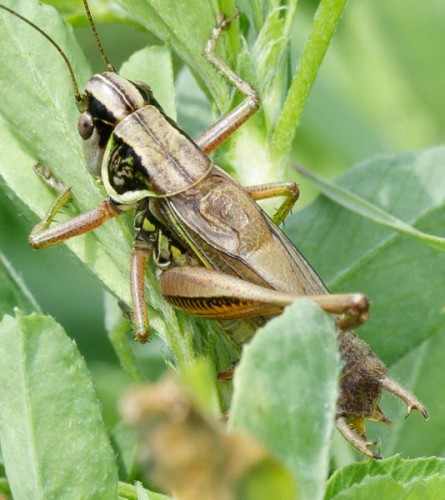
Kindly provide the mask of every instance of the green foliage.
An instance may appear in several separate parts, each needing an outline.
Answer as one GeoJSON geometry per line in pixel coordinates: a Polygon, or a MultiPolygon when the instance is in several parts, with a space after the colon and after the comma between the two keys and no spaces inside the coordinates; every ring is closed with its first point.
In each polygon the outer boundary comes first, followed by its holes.
{"type": "Polygon", "coordinates": [[[445,461],[441,459],[427,459],[403,460],[398,456],[378,462],[370,461],[345,468],[336,472],[328,482],[325,499],[343,499],[370,498],[380,494],[385,498],[398,498],[402,499],[417,498],[434,499],[443,497],[445,461]]]}
{"type": "MultiPolygon", "coordinates": [[[[366,154],[407,149],[407,145],[426,146],[437,142],[445,120],[420,76],[432,71],[426,63],[433,50],[388,56],[375,35],[376,22],[367,5],[353,6],[336,43],[341,52],[328,61],[309,107],[305,105],[322,60],[344,9],[344,0],[321,0],[314,23],[309,5],[303,3],[297,16],[296,2],[260,1],[241,0],[242,20],[234,23],[219,45],[221,55],[261,92],[262,109],[215,154],[215,160],[247,185],[288,178],[287,164],[294,158],[312,165],[345,165],[366,154]],[[424,69],[411,73],[421,90],[416,98],[396,65],[408,65],[410,58],[424,69]],[[290,149],[305,107],[306,114],[298,140],[299,152],[292,157],[290,149]],[[383,127],[389,115],[407,127],[383,127]],[[375,65],[373,74],[363,60],[364,50],[375,65]],[[371,95],[379,105],[365,104],[363,95],[371,95]],[[390,98],[374,89],[390,88],[390,98]]],[[[360,163],[332,183],[309,171],[299,168],[325,196],[288,218],[286,230],[333,292],[362,291],[372,299],[372,319],[359,332],[390,367],[393,376],[410,385],[429,408],[432,416],[428,425],[415,416],[405,421],[401,406],[386,396],[381,405],[395,425],[393,429],[370,429],[386,457],[400,451],[404,456],[445,455],[444,408],[439,396],[445,389],[442,358],[445,347],[443,278],[445,271],[443,220],[445,203],[444,148],[438,147],[418,152],[379,157],[360,163]]],[[[8,493],[10,487],[15,498],[166,498],[131,483],[138,477],[134,436],[119,423],[110,435],[119,459],[117,465],[88,370],[76,347],[52,318],[27,314],[40,308],[4,257],[0,259],[0,359],[1,369],[0,436],[8,482],[0,476],[0,491],[8,493]],[[23,311],[12,318],[14,306],[23,311]]],[[[332,443],[338,363],[331,321],[309,302],[301,301],[263,328],[246,349],[237,374],[230,425],[253,433],[287,468],[268,465],[247,478],[242,490],[254,498],[291,495],[290,472],[301,498],[420,498],[441,498],[445,479],[443,460],[434,457],[409,461],[396,457],[380,462],[355,463],[340,469],[326,483],[329,455],[340,457],[339,446],[332,443]],[[265,472],[271,475],[268,484],[262,483],[265,472]]],[[[52,46],[29,26],[0,11],[0,183],[18,211],[36,223],[53,200],[53,194],[33,175],[31,167],[38,158],[73,190],[73,202],[60,219],[95,208],[104,193],[84,169],[81,144],[76,129],[78,115],[66,66],[52,46]]],[[[99,21],[119,21],[151,32],[165,43],[136,51],[121,68],[122,75],[148,82],[171,117],[175,117],[175,73],[177,77],[178,118],[195,133],[210,114],[208,99],[220,116],[241,99],[206,61],[202,53],[218,12],[233,13],[236,4],[231,0],[155,1],[119,0],[120,10],[107,0],[93,5],[93,14],[99,21]]],[[[215,326],[177,313],[163,300],[151,270],[146,277],[152,329],[168,344],[174,364],[181,369],[205,355],[212,365],[207,372],[197,369],[184,376],[214,412],[228,397],[221,388],[216,402],[214,374],[237,356],[215,326]],[[199,376],[207,379],[196,390],[199,376]]],[[[83,237],[66,242],[70,253],[117,299],[129,305],[130,220],[120,218],[83,237]]],[[[127,325],[113,299],[107,299],[106,320],[109,337],[121,364],[117,371],[138,382],[151,378],[146,369],[155,355],[157,363],[168,354],[131,344],[127,325]]],[[[32,1],[1,0],[46,30],[63,47],[82,88],[92,71],[72,31],[55,10],[32,1]]],[[[398,27],[407,44],[414,43],[397,8],[385,4],[381,9],[391,37],[398,27]]],[[[425,8],[405,1],[404,13],[420,12],[419,23],[429,30],[443,30],[433,7],[425,8]]],[[[80,1],[52,2],[75,25],[85,24],[80,1]]],[[[85,327],[92,337],[98,326],[90,324],[85,327]]],[[[40,277],[41,284],[52,271],[48,267],[40,277]]],[[[433,93],[438,98],[444,93],[436,86],[433,93]]]]}
{"type": "Polygon", "coordinates": [[[0,405],[0,437],[4,461],[14,498],[33,498],[37,499],[60,498],[114,498],[117,494],[117,473],[113,451],[110,445],[90,376],[84,361],[80,356],[74,344],[65,334],[60,326],[52,319],[37,315],[23,317],[19,314],[14,318],[5,315],[0,325],[1,398],[0,405]]]}
{"type": "Polygon", "coordinates": [[[276,454],[289,468],[293,475],[299,496],[303,498],[321,498],[328,469],[329,453],[335,416],[337,395],[337,380],[340,369],[333,323],[317,306],[305,299],[297,302],[279,317],[270,321],[264,328],[258,331],[254,341],[246,347],[237,374],[230,420],[232,428],[249,431],[276,454]]]}
{"type": "MultiPolygon", "coordinates": [[[[354,166],[334,184],[322,189],[330,199],[335,192],[335,204],[324,197],[288,219],[286,226],[288,233],[305,255],[310,255],[312,264],[333,292],[360,290],[372,297],[372,320],[359,331],[386,363],[392,363],[433,335],[444,332],[442,278],[445,272],[445,256],[436,249],[431,248],[433,238],[428,236],[443,234],[442,222],[445,205],[445,180],[443,175],[444,147],[439,147],[417,153],[408,153],[398,156],[379,157],[354,166]],[[373,224],[377,212],[382,225],[373,224]],[[397,284],[403,278],[403,294],[397,284]],[[404,237],[408,226],[410,238],[404,237]],[[388,226],[398,232],[387,230],[388,226]],[[319,233],[325,235],[320,241],[319,233]],[[350,202],[352,193],[354,204],[350,202]]],[[[437,237],[433,243],[439,245],[437,237]]]]}
{"type": "Polygon", "coordinates": [[[17,275],[9,263],[4,256],[0,254],[0,316],[2,317],[6,314],[11,313],[16,307],[26,313],[40,310],[38,305],[22,281],[17,275]]]}

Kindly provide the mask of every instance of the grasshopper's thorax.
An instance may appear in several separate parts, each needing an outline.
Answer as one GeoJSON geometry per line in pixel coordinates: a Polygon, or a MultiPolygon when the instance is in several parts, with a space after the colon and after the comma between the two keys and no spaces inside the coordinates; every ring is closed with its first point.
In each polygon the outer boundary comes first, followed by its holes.
{"type": "Polygon", "coordinates": [[[85,157],[90,171],[95,175],[100,175],[108,195],[117,204],[130,207],[146,197],[169,197],[192,188],[210,172],[212,165],[210,160],[183,131],[179,130],[173,121],[168,118],[153,97],[150,88],[144,83],[129,81],[115,73],[106,72],[92,77],[87,84],[85,90],[84,111],[79,121],[79,132],[85,141],[85,157]]]}

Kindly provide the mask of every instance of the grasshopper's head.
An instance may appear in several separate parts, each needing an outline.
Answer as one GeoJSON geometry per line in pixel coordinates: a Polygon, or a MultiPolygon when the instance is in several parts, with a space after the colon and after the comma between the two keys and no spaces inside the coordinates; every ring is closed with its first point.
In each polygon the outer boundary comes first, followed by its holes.
{"type": "Polygon", "coordinates": [[[86,84],[85,91],[80,102],[81,115],[78,124],[78,131],[84,142],[84,154],[88,169],[93,175],[99,175],[105,149],[114,127],[124,118],[138,109],[151,103],[153,99],[150,87],[142,82],[132,82],[113,72],[105,72],[93,76],[86,84]]]}
{"type": "Polygon", "coordinates": [[[72,82],[75,99],[82,113],[78,125],[79,132],[84,142],[85,157],[89,171],[94,175],[99,175],[102,157],[112,130],[120,120],[137,109],[151,102],[151,91],[147,84],[136,82],[131,82],[118,75],[116,71],[105,55],[92,18],[87,0],[83,0],[88,20],[99,50],[109,70],[101,74],[94,75],[87,83],[84,94],[80,94],[73,68],[64,50],[41,28],[11,8],[0,4],[0,9],[4,10],[27,24],[47,39],[60,54],[66,64],[72,82]]]}

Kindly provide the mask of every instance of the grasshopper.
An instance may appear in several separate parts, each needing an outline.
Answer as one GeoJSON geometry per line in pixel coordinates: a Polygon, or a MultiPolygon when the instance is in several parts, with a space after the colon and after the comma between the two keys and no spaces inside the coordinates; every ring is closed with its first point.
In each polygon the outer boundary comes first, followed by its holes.
{"type": "MultiPolygon", "coordinates": [[[[220,15],[205,48],[206,59],[245,97],[241,103],[193,141],[166,115],[145,83],[129,81],[118,74],[105,55],[91,16],[87,0],[83,0],[92,31],[108,70],[92,76],[81,94],[68,58],[57,44],[35,24],[7,7],[0,7],[25,22],[45,36],[63,57],[70,73],[76,101],[81,113],[77,128],[84,144],[86,165],[93,176],[101,179],[106,195],[97,208],[51,227],[54,217],[70,198],[70,190],[57,180],[43,166],[35,169],[42,179],[60,192],[46,215],[32,230],[28,241],[36,249],[51,246],[95,229],[123,212],[134,211],[134,237],[130,268],[130,281],[133,321],[137,339],[141,342],[149,340],[149,320],[145,297],[145,271],[150,257],[154,260],[161,290],[166,300],[176,308],[193,315],[219,321],[226,334],[239,349],[250,340],[258,328],[296,299],[308,296],[327,312],[337,315],[337,335],[343,365],[337,409],[337,428],[352,445],[367,456],[380,458],[370,447],[365,435],[365,419],[389,423],[379,406],[382,389],[392,392],[407,404],[408,414],[415,408],[427,419],[427,410],[415,397],[388,376],[386,367],[352,329],[367,320],[369,305],[367,297],[359,293],[331,295],[317,274],[279,227],[298,199],[299,191],[294,182],[242,187],[207,156],[256,112],[260,104],[258,93],[232,70],[216,52],[217,42],[239,13],[226,17],[220,15]],[[273,217],[267,217],[256,201],[279,196],[285,198],[273,217]]],[[[233,370],[229,368],[220,378],[230,378],[233,370]]]]}

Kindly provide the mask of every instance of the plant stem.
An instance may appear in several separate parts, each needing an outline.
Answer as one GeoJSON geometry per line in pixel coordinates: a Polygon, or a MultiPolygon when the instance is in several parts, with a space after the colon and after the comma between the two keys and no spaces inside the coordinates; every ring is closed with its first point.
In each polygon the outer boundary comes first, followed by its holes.
{"type": "Polygon", "coordinates": [[[294,136],[301,119],[302,113],[308,97],[327,49],[337,27],[346,4],[347,0],[321,0],[314,17],[313,25],[295,73],[280,116],[278,120],[272,137],[270,149],[272,158],[280,163],[288,160],[294,136]]]}

